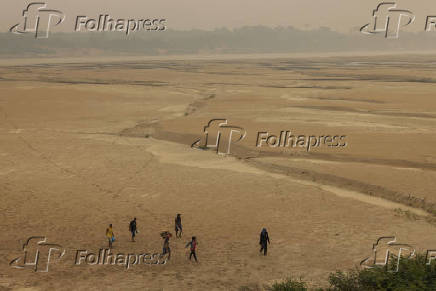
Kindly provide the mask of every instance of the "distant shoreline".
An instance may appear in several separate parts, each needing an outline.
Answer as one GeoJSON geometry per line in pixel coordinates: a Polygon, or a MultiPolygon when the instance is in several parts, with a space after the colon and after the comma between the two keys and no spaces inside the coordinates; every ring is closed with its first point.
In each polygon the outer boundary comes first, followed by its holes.
{"type": "Polygon", "coordinates": [[[0,66],[20,65],[41,64],[49,64],[87,63],[91,60],[95,63],[111,63],[141,61],[173,61],[194,60],[243,60],[266,59],[285,59],[317,57],[323,58],[336,57],[366,57],[389,56],[409,56],[413,55],[420,56],[436,56],[436,52],[430,51],[408,51],[388,52],[382,51],[364,52],[354,51],[352,52],[337,52],[315,53],[286,53],[242,54],[200,54],[148,56],[133,55],[129,56],[98,56],[76,57],[26,57],[16,58],[18,57],[8,57],[0,56],[0,66]]]}

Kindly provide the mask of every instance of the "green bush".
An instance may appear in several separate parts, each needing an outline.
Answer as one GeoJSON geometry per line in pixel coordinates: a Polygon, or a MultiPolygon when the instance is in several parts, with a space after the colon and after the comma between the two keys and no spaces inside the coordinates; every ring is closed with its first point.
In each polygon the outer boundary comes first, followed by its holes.
{"type": "MultiPolygon", "coordinates": [[[[329,275],[330,288],[324,289],[316,289],[320,291],[377,291],[381,290],[388,291],[432,291],[436,290],[436,261],[430,265],[426,265],[426,254],[419,254],[410,259],[401,258],[399,262],[398,271],[396,271],[396,262],[394,258],[389,261],[393,263],[383,267],[379,266],[368,269],[358,269],[350,270],[346,272],[338,271],[329,275]]],[[[307,284],[300,279],[297,281],[290,278],[280,283],[276,283],[266,289],[272,291],[302,291],[307,290],[307,284]]]]}
{"type": "Polygon", "coordinates": [[[307,290],[306,283],[301,280],[301,277],[298,281],[291,279],[293,278],[289,278],[284,281],[280,283],[275,283],[269,288],[266,290],[273,291],[305,291],[307,290]]]}
{"type": "MultiPolygon", "coordinates": [[[[339,271],[329,275],[329,281],[331,286],[331,290],[340,291],[363,290],[367,291],[378,290],[396,290],[400,291],[417,290],[436,290],[436,264],[426,265],[426,256],[422,254],[418,254],[415,258],[407,259],[404,258],[400,259],[398,271],[395,273],[396,265],[389,265],[386,267],[376,267],[371,269],[357,270],[352,270],[346,273],[339,271]]],[[[393,258],[392,262],[396,261],[393,258]]]]}

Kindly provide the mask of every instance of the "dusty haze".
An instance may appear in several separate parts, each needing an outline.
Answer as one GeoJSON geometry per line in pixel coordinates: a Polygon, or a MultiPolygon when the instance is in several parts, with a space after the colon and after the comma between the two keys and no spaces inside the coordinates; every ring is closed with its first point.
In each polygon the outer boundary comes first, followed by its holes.
{"type": "MultiPolygon", "coordinates": [[[[74,1],[58,0],[46,1],[50,8],[63,11],[67,15],[66,24],[55,29],[59,31],[68,31],[72,26],[77,15],[97,16],[102,13],[107,13],[114,17],[124,18],[155,17],[164,17],[168,19],[168,26],[173,29],[211,29],[224,27],[231,28],[256,25],[275,26],[291,26],[307,29],[325,26],[343,32],[348,32],[354,30],[368,22],[372,11],[382,1],[378,0],[368,0],[364,1],[354,0],[315,0],[311,1],[301,0],[277,0],[273,1],[249,0],[229,1],[231,0],[214,1],[194,0],[176,1],[170,0],[152,1],[130,0],[126,1],[106,0],[89,1],[81,0],[74,1]]],[[[411,10],[417,17],[414,25],[409,26],[406,30],[424,30],[426,15],[436,15],[436,2],[428,0],[413,1],[399,0],[397,3],[399,8],[411,10]]],[[[30,1],[3,0],[0,12],[0,30],[5,31],[21,20],[21,12],[30,1]]]]}

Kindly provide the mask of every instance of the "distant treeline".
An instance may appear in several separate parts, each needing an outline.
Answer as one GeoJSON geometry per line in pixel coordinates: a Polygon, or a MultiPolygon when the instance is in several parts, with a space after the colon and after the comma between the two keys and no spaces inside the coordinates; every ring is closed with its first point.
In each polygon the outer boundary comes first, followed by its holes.
{"type": "Polygon", "coordinates": [[[302,30],[291,27],[281,27],[273,28],[260,26],[244,27],[232,30],[223,28],[211,31],[201,30],[179,31],[172,30],[160,31],[136,32],[127,36],[123,33],[113,32],[90,32],[52,33],[48,39],[35,39],[32,34],[18,35],[9,32],[0,33],[0,55],[46,55],[67,54],[78,55],[92,51],[107,55],[122,54],[155,55],[169,54],[225,53],[270,53],[315,52],[362,51],[366,51],[433,50],[436,45],[436,33],[428,32],[413,33],[401,31],[399,39],[386,39],[381,35],[364,35],[358,32],[347,34],[336,32],[324,27],[313,30],[302,30]]]}

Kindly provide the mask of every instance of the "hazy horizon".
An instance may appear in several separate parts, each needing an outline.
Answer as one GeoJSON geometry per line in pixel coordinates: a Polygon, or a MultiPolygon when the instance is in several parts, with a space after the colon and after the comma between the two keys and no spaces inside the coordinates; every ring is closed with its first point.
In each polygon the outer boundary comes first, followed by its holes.
{"type": "MultiPolygon", "coordinates": [[[[72,2],[64,0],[45,1],[50,9],[56,9],[62,11],[66,16],[65,23],[53,28],[53,32],[59,31],[66,32],[71,31],[74,26],[76,16],[83,15],[96,18],[101,14],[109,14],[115,18],[167,18],[167,27],[176,30],[189,30],[194,29],[213,30],[219,28],[235,28],[260,25],[272,27],[283,26],[290,26],[300,29],[312,29],[320,27],[328,27],[335,31],[346,32],[356,31],[360,27],[369,22],[372,11],[382,1],[378,0],[361,1],[357,0],[332,0],[328,1],[320,0],[307,1],[299,0],[276,0],[272,2],[257,0],[241,0],[237,2],[226,0],[218,2],[199,0],[186,0],[182,2],[167,0],[145,2],[140,0],[130,0],[121,2],[113,0],[97,0],[92,2],[81,0],[72,2]]],[[[424,31],[426,16],[436,15],[436,2],[428,0],[422,0],[418,3],[408,0],[395,1],[400,9],[411,10],[416,17],[415,23],[404,28],[405,31],[424,31]]],[[[3,7],[0,11],[0,31],[7,31],[15,24],[21,21],[23,10],[31,1],[3,0],[3,7]]]]}
{"type": "Polygon", "coordinates": [[[138,32],[127,35],[123,32],[112,32],[52,33],[49,38],[35,41],[34,36],[29,34],[21,36],[10,33],[0,33],[0,42],[4,45],[0,46],[0,56],[10,56],[14,55],[29,56],[56,56],[99,55],[153,55],[222,54],[292,53],[325,52],[380,51],[384,52],[407,51],[434,51],[434,44],[436,40],[436,34],[421,32],[402,32],[400,39],[386,39],[382,34],[373,37],[359,33],[345,34],[324,28],[309,30],[301,30],[291,27],[279,29],[275,29],[264,26],[249,26],[232,30],[223,30],[207,31],[203,30],[185,31],[169,30],[165,32],[138,32]]]}

